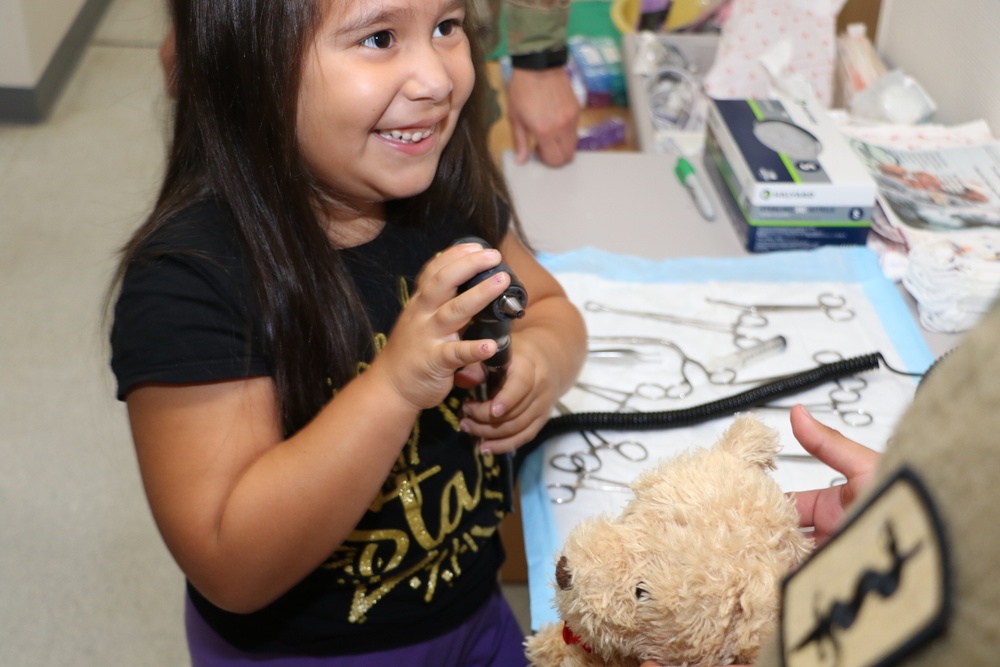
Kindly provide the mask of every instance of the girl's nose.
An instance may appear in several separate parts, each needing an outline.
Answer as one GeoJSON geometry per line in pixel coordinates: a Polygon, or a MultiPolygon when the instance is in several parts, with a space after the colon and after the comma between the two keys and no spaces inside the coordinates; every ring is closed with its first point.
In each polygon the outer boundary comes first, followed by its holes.
{"type": "Polygon", "coordinates": [[[408,61],[410,68],[409,77],[403,89],[405,94],[412,99],[426,99],[437,102],[446,99],[455,86],[448,65],[448,54],[440,52],[431,45],[426,45],[414,51],[408,61]]]}

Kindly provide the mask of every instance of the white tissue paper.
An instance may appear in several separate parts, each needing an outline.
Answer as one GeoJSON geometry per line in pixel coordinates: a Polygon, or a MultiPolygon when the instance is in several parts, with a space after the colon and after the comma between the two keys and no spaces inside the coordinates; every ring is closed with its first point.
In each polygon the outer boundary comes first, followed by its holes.
{"type": "Polygon", "coordinates": [[[724,23],[716,59],[705,80],[705,92],[713,98],[768,98],[773,81],[761,59],[776,49],[790,51],[784,72],[770,72],[810,83],[817,99],[828,109],[832,104],[836,48],[836,19],[845,0],[733,0],[730,17],[724,23]]]}

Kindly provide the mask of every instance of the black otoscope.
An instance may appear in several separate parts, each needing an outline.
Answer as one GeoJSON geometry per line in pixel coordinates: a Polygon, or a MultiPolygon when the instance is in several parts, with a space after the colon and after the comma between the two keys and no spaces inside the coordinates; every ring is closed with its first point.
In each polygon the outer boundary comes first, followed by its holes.
{"type": "MultiPolygon", "coordinates": [[[[527,294],[523,286],[509,268],[502,262],[497,266],[480,273],[459,287],[459,292],[464,292],[497,273],[506,272],[510,277],[510,286],[474,317],[462,337],[467,340],[491,338],[497,342],[498,348],[495,354],[484,362],[487,373],[486,381],[479,388],[479,400],[488,400],[494,397],[503,384],[510,359],[511,331],[512,321],[524,317],[527,301],[527,294]]],[[[513,453],[498,455],[498,463],[504,489],[505,511],[513,512],[514,481],[513,453]]],[[[452,244],[474,243],[488,249],[492,247],[483,239],[476,237],[462,237],[452,244]]]]}

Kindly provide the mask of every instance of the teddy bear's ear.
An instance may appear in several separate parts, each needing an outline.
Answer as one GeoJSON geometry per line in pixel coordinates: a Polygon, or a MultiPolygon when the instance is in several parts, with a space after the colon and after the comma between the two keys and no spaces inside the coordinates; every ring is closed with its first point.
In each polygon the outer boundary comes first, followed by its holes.
{"type": "Polygon", "coordinates": [[[732,454],[740,459],[759,466],[765,469],[775,469],[775,458],[779,448],[777,432],[764,424],[748,413],[738,416],[716,444],[717,447],[732,454]]]}

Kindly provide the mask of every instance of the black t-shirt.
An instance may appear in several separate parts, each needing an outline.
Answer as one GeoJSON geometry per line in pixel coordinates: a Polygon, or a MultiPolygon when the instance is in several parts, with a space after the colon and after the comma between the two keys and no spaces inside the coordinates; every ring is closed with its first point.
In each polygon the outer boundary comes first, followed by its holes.
{"type": "MultiPolygon", "coordinates": [[[[356,653],[409,644],[441,634],[467,619],[496,588],[496,575],[504,556],[496,528],[503,515],[503,492],[494,458],[478,454],[469,437],[457,429],[467,392],[456,388],[440,405],[421,414],[381,492],[350,537],[318,569],[267,608],[251,614],[235,614],[219,609],[189,586],[195,606],[218,633],[243,650],[312,654],[356,653]]],[[[207,382],[269,375],[268,352],[264,347],[250,277],[228,208],[208,201],[186,210],[158,231],[129,265],[116,306],[112,338],[112,363],[121,399],[138,384],[207,382]]],[[[473,234],[471,226],[456,216],[444,216],[427,230],[389,223],[375,240],[343,253],[379,338],[388,335],[424,263],[458,237],[473,234]]],[[[377,419],[378,415],[359,415],[358,419],[377,419]]]]}

